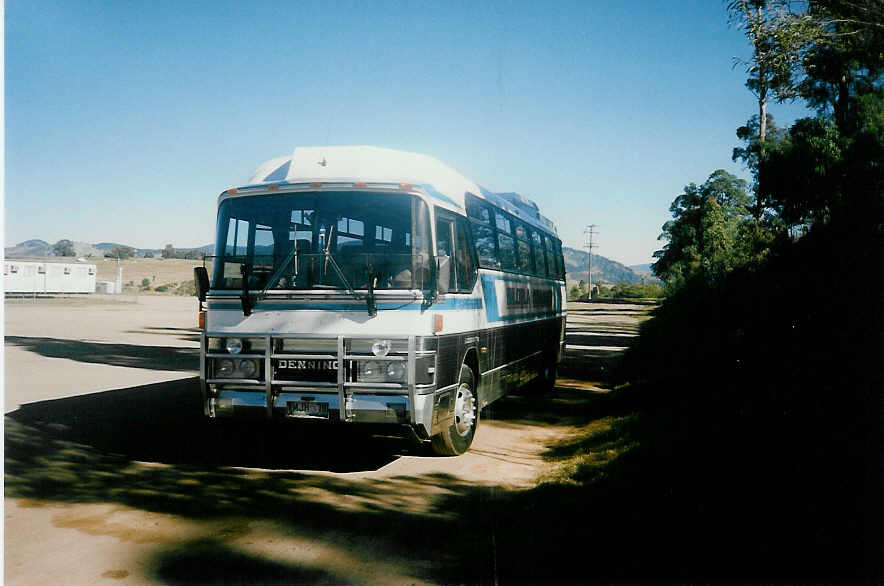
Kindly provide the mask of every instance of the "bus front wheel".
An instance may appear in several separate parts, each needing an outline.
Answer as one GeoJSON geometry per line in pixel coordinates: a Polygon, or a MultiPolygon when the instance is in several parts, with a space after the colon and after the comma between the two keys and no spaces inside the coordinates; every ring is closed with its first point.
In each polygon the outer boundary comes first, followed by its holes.
{"type": "Polygon", "coordinates": [[[455,393],[454,418],[450,425],[431,438],[432,448],[437,455],[450,456],[460,455],[468,450],[473,440],[479,419],[479,406],[473,372],[468,366],[462,365],[457,389],[455,393]]]}

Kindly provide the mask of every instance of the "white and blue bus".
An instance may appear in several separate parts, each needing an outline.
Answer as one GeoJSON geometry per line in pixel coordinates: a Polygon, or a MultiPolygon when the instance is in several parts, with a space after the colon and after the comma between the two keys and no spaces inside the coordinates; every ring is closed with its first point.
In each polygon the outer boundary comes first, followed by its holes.
{"type": "Polygon", "coordinates": [[[216,248],[211,277],[203,266],[195,270],[203,327],[200,372],[205,414],[208,418],[253,417],[277,421],[323,420],[343,424],[383,424],[388,429],[431,444],[436,454],[458,455],[470,448],[482,408],[521,385],[552,388],[563,351],[565,323],[565,277],[561,246],[554,226],[532,202],[514,193],[491,193],[430,156],[373,147],[298,147],[292,155],[271,160],[258,168],[248,185],[223,191],[218,200],[216,248]]]}

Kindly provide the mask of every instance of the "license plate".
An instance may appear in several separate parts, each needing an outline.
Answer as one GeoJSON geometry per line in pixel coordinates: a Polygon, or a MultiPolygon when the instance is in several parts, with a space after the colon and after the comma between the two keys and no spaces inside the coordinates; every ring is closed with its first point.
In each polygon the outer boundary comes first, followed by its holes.
{"type": "Polygon", "coordinates": [[[313,418],[328,419],[328,403],[311,401],[287,401],[287,413],[288,417],[303,418],[313,418]]]}

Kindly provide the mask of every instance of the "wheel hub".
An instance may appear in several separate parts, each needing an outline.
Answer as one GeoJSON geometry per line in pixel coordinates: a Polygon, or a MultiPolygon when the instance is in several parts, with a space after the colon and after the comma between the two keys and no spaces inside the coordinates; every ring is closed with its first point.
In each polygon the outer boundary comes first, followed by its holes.
{"type": "Polygon", "coordinates": [[[468,385],[463,384],[458,388],[455,406],[455,426],[458,434],[465,437],[470,431],[476,416],[475,409],[475,399],[468,385]]]}

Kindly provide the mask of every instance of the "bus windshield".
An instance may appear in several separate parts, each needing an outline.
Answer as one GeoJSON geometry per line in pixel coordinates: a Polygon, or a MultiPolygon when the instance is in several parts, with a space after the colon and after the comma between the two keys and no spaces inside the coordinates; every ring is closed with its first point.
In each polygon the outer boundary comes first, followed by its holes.
{"type": "Polygon", "coordinates": [[[408,194],[346,191],[246,196],[226,199],[219,208],[212,288],[218,290],[242,290],[244,277],[249,291],[324,289],[424,289],[430,287],[430,233],[427,206],[417,197],[408,194]]]}

